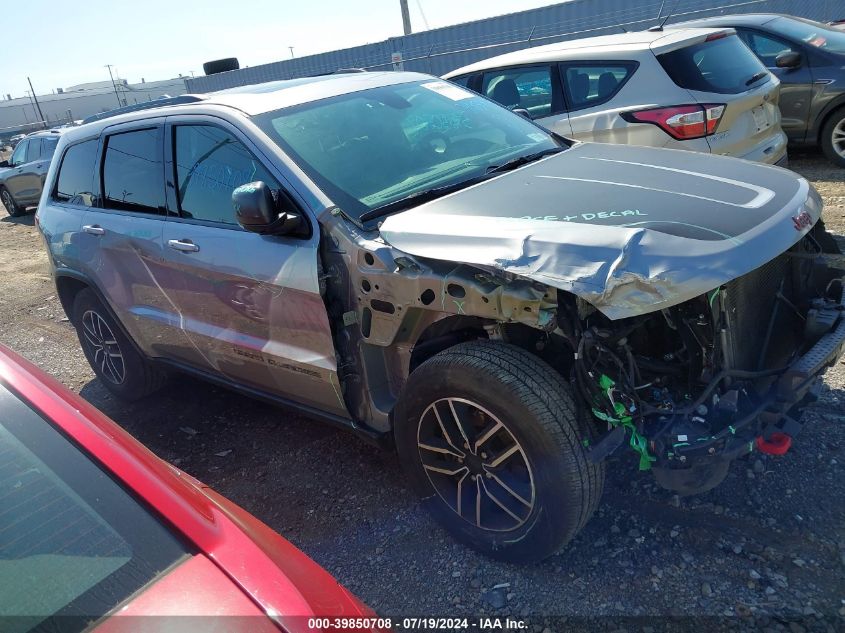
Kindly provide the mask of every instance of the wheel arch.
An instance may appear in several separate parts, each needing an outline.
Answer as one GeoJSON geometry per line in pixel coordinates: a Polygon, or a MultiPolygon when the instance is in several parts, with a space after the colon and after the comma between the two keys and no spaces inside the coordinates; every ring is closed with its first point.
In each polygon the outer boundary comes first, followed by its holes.
{"type": "MultiPolygon", "coordinates": [[[[62,273],[56,273],[55,283],[59,300],[66,315],[72,324],[73,322],[73,307],[75,299],[79,292],[87,288],[94,288],[84,276],[66,272],[62,273]]],[[[99,296],[99,292],[93,291],[99,296]]]]}
{"type": "Polygon", "coordinates": [[[91,290],[120,330],[136,351],[144,358],[148,358],[127,330],[100,289],[92,280],[82,273],[70,270],[60,270],[55,272],[55,283],[59,299],[65,313],[71,323],[75,326],[73,311],[74,302],[79,292],[86,289],[91,290]]]}
{"type": "Polygon", "coordinates": [[[817,119],[817,124],[815,132],[815,141],[820,146],[823,140],[822,135],[825,127],[832,117],[833,118],[838,112],[845,112],[845,93],[839,97],[839,98],[827,105],[827,106],[817,119]]]}

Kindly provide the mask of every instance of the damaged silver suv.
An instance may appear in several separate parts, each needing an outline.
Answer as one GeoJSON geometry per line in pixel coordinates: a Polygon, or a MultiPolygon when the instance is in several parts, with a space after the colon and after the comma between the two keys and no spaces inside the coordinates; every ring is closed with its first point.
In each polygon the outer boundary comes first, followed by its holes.
{"type": "Polygon", "coordinates": [[[307,412],[378,441],[393,442],[410,481],[439,521],[459,539],[496,557],[517,561],[539,560],[559,550],[585,525],[599,502],[607,457],[627,452],[663,486],[686,494],[707,490],[723,480],[731,461],[752,451],[778,448],[801,429],[801,413],[821,373],[840,356],[845,338],[840,254],[822,224],[820,198],[807,182],[789,171],[729,158],[633,146],[572,143],[470,91],[429,76],[409,73],[356,73],[251,86],[102,119],[63,134],[37,211],[59,295],[91,365],[107,388],[130,400],[151,394],[173,368],[307,412]]]}

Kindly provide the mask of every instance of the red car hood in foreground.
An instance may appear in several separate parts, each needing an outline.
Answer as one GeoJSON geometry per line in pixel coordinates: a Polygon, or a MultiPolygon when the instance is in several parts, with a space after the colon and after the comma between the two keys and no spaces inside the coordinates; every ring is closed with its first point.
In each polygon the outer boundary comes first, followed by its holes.
{"type": "MultiPolygon", "coordinates": [[[[162,461],[101,412],[21,357],[0,345],[0,379],[61,430],[151,507],[199,552],[176,565],[118,609],[115,615],[244,616],[265,616],[269,617],[203,618],[201,631],[263,630],[275,628],[271,621],[290,632],[315,630],[308,627],[308,616],[352,618],[362,616],[371,617],[375,614],[306,555],[253,516],[185,473],[162,461]]],[[[103,620],[101,630],[160,630],[162,621],[156,618],[142,619],[115,617],[103,620]]],[[[183,622],[190,629],[190,621],[183,622]]]]}

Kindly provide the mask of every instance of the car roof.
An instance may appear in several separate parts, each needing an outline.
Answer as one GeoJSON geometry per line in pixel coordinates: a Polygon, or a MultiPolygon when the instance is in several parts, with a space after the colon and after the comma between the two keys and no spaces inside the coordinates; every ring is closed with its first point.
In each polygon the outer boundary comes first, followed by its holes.
{"type": "Polygon", "coordinates": [[[784,17],[789,18],[793,17],[788,15],[769,13],[750,13],[748,14],[734,14],[715,16],[681,22],[670,25],[672,28],[681,27],[692,27],[748,25],[752,25],[761,26],[778,18],[784,17]]]}
{"type": "Polygon", "coordinates": [[[103,113],[102,117],[74,128],[63,130],[70,142],[97,134],[104,128],[112,125],[161,116],[190,113],[206,113],[215,107],[232,108],[248,116],[253,116],[288,107],[344,94],[348,94],[372,88],[411,82],[439,79],[430,75],[411,72],[352,72],[269,82],[238,87],[200,95],[182,95],[178,102],[171,101],[161,104],[151,102],[149,106],[128,112],[117,110],[113,114],[103,113]]]}
{"type": "Polygon", "coordinates": [[[709,35],[725,29],[685,28],[668,28],[664,30],[638,31],[577,39],[524,49],[501,55],[468,65],[445,74],[444,78],[451,78],[456,76],[488,69],[527,63],[563,61],[569,59],[586,58],[600,53],[603,57],[617,53],[629,54],[642,51],[667,51],[684,45],[691,40],[704,39],[709,35]]]}
{"type": "Polygon", "coordinates": [[[51,129],[47,130],[42,130],[26,134],[23,138],[44,137],[44,136],[51,137],[57,137],[67,132],[67,129],[51,129]]]}
{"type": "Polygon", "coordinates": [[[209,94],[206,103],[231,106],[243,111],[251,116],[291,106],[368,89],[435,78],[426,74],[406,72],[381,71],[383,72],[356,72],[278,81],[230,89],[209,94]]]}

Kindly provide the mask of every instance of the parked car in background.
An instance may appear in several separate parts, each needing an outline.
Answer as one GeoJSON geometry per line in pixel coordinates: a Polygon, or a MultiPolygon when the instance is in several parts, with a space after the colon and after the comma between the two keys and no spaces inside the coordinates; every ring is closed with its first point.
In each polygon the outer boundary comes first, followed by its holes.
{"type": "Polygon", "coordinates": [[[10,145],[11,145],[13,149],[20,141],[21,140],[27,136],[24,132],[23,134],[19,134],[11,136],[10,139],[10,145]]]}
{"type": "Polygon", "coordinates": [[[840,273],[825,266],[824,249],[838,250],[821,223],[821,199],[806,181],[787,170],[729,157],[620,144],[573,143],[460,86],[418,73],[382,72],[323,76],[249,86],[196,98],[194,102],[138,110],[81,126],[63,135],[36,215],[62,306],[76,329],[84,353],[104,386],[120,398],[139,399],[161,387],[171,367],[327,420],[377,442],[394,443],[409,480],[436,518],[459,539],[492,556],[522,562],[546,558],[564,546],[588,521],[600,500],[607,455],[630,446],[661,486],[687,494],[709,489],[723,481],[730,463],[778,433],[796,435],[807,391],[845,346],[840,273]]]}
{"type": "Polygon", "coordinates": [[[845,32],[817,22],[796,17],[773,14],[749,14],[720,16],[674,25],[672,27],[733,27],[760,60],[781,82],[780,108],[782,115],[782,127],[792,145],[820,146],[829,160],[845,168],[845,32]]]}
{"type": "Polygon", "coordinates": [[[57,129],[29,134],[17,144],[10,158],[0,163],[0,200],[10,216],[16,217],[24,214],[27,207],[36,205],[38,203],[51,160],[62,132],[57,129]]]}
{"type": "MultiPolygon", "coordinates": [[[[253,516],[187,474],[161,460],[93,406],[7,348],[0,346],[0,575],[0,613],[4,633],[36,631],[78,631],[197,630],[185,616],[223,617],[225,631],[310,631],[323,626],[309,626],[309,617],[370,618],[375,615],[308,557],[253,516]],[[139,616],[168,616],[145,628],[139,616]]],[[[208,618],[202,630],[216,630],[208,618]]]]}
{"type": "Polygon", "coordinates": [[[507,53],[453,71],[443,76],[513,109],[524,111],[539,124],[556,133],[580,140],[693,150],[782,165],[786,164],[786,139],[780,127],[780,115],[777,108],[779,88],[777,80],[760,64],[730,29],[685,29],[680,30],[634,32],[569,41],[507,53]]]}

